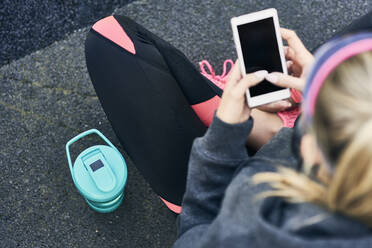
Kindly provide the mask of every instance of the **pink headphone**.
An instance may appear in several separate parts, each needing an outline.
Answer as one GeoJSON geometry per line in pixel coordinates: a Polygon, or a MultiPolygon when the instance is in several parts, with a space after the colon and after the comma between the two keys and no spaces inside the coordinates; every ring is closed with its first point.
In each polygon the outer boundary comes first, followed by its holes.
{"type": "Polygon", "coordinates": [[[315,62],[309,75],[303,95],[304,95],[304,100],[303,109],[307,123],[311,122],[314,112],[317,97],[324,82],[329,75],[336,67],[349,58],[367,51],[372,51],[372,33],[365,33],[343,36],[335,39],[328,42],[321,47],[315,55],[315,62]]]}

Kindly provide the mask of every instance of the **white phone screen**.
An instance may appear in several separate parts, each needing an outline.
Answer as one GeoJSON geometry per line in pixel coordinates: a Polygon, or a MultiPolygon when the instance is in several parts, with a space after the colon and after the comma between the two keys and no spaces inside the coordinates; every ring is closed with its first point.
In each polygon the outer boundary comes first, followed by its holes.
{"type": "MultiPolygon", "coordinates": [[[[275,32],[274,21],[272,17],[246,24],[238,25],[237,27],[239,35],[246,73],[250,73],[261,70],[266,70],[269,72],[283,72],[277,39],[275,32]]],[[[281,87],[276,86],[265,80],[264,81],[249,89],[251,98],[252,97],[284,89],[281,87]]]]}

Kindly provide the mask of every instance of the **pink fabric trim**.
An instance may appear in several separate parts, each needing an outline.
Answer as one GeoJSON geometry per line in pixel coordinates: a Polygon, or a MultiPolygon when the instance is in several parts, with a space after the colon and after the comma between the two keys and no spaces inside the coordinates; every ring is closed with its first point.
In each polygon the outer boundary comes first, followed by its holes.
{"type": "Polygon", "coordinates": [[[106,38],[110,40],[126,50],[131,53],[134,54],[136,53],[134,45],[132,41],[118,22],[113,16],[109,16],[109,17],[104,18],[95,23],[92,28],[106,38]]]}
{"type": "Polygon", "coordinates": [[[169,209],[174,212],[178,214],[180,214],[182,210],[182,207],[169,202],[164,199],[160,197],[160,198],[169,209]]]}
{"type": "Polygon", "coordinates": [[[298,116],[301,112],[301,108],[299,107],[297,107],[291,110],[278,112],[277,113],[277,114],[281,119],[283,122],[284,127],[291,128],[293,128],[296,120],[298,116]]]}
{"type": "Polygon", "coordinates": [[[195,104],[191,106],[200,119],[207,127],[211,124],[213,119],[214,113],[218,107],[221,99],[219,96],[216,96],[208,100],[198,104],[195,104]]]}
{"type": "Polygon", "coordinates": [[[324,81],[329,74],[341,63],[347,59],[353,56],[365,51],[372,50],[372,39],[366,39],[351,44],[341,49],[333,55],[332,55],[330,59],[322,65],[317,74],[314,78],[307,98],[307,106],[305,105],[309,112],[308,113],[312,116],[314,111],[315,103],[317,96],[324,81]]]}
{"type": "MultiPolygon", "coordinates": [[[[223,90],[224,89],[234,63],[232,60],[228,59],[224,61],[223,67],[223,71],[221,75],[216,75],[213,68],[207,60],[203,60],[199,63],[200,67],[201,73],[204,76],[208,79],[218,87],[223,90]],[[205,65],[209,71],[209,74],[205,69],[205,65]],[[227,68],[228,64],[230,64],[229,71],[227,68]]],[[[206,101],[198,104],[196,104],[191,106],[195,112],[204,124],[208,127],[211,123],[213,119],[214,114],[219,105],[221,99],[218,95],[206,101]]]]}
{"type": "Polygon", "coordinates": [[[295,89],[292,88],[290,89],[291,93],[291,99],[296,103],[301,103],[303,99],[302,94],[301,92],[295,89]]]}

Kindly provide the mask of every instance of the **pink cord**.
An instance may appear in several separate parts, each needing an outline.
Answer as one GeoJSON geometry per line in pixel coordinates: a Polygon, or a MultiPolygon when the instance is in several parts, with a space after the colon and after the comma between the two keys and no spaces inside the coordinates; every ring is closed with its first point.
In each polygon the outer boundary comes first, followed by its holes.
{"type": "Polygon", "coordinates": [[[213,69],[213,68],[207,60],[203,60],[199,63],[201,72],[202,75],[206,77],[211,81],[217,86],[222,89],[224,89],[225,85],[233,67],[234,63],[231,59],[228,59],[224,61],[223,67],[223,71],[221,75],[216,75],[213,69]],[[205,69],[205,65],[209,71],[209,74],[205,69]],[[227,67],[230,63],[230,67],[227,71],[227,67]]]}

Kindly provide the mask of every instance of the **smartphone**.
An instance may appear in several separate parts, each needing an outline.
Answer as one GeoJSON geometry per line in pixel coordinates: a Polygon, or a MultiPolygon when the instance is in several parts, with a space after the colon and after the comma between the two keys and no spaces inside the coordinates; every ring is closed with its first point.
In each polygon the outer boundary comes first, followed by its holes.
{"type": "MultiPolygon", "coordinates": [[[[269,73],[274,72],[280,72],[287,74],[287,70],[278,17],[276,9],[272,8],[232,18],[231,22],[234,40],[237,51],[238,58],[240,62],[241,70],[243,76],[246,74],[261,70],[267,70],[269,73]]],[[[253,87],[247,90],[246,95],[248,104],[251,108],[284,99],[291,97],[289,88],[283,88],[272,84],[266,80],[253,87]]]]}

